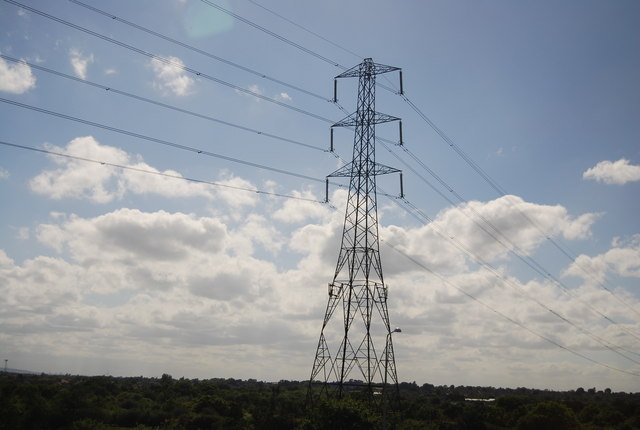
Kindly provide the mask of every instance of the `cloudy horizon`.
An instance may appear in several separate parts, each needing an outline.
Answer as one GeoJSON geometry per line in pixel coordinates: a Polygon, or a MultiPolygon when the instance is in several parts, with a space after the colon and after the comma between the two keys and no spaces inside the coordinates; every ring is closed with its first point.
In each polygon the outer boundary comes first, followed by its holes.
{"type": "MultiPolygon", "coordinates": [[[[25,0],[26,10],[8,2],[0,3],[1,40],[0,57],[0,194],[4,203],[0,241],[0,349],[12,368],[51,373],[96,375],[251,378],[268,381],[308,379],[339,249],[347,190],[347,181],[332,183],[326,204],[323,178],[351,156],[352,130],[335,130],[336,155],[327,152],[330,124],[321,118],[342,119],[346,114],[331,103],[295,89],[330,95],[337,69],[195,1],[168,1],[146,17],[146,4],[86,3],[283,81],[293,88],[203,57],[70,2],[55,6],[25,0]],[[137,47],[145,56],[29,11],[31,7],[137,47]],[[205,76],[236,84],[237,88],[216,84],[205,76]]],[[[568,19],[573,8],[546,3],[542,6],[493,3],[492,11],[480,11],[472,3],[387,5],[374,1],[361,28],[371,37],[388,18],[393,30],[385,40],[350,39],[345,24],[358,15],[358,5],[349,5],[325,34],[372,56],[376,62],[403,67],[408,98],[431,114],[451,141],[444,141],[401,98],[379,87],[377,109],[403,118],[406,149],[377,145],[380,162],[404,170],[406,200],[399,199],[397,177],[379,177],[379,212],[382,264],[388,289],[391,324],[403,329],[393,337],[399,380],[440,385],[477,385],[568,390],[580,387],[639,392],[640,388],[640,227],[636,218],[640,186],[639,113],[640,34],[629,18],[639,7],[631,3],[582,5],[576,21],[568,19]],[[499,193],[451,147],[453,142],[508,192],[499,193]],[[412,154],[434,172],[433,176],[406,154],[412,154]],[[464,32],[445,25],[462,19],[464,32]],[[414,54],[427,42],[428,59],[414,54]],[[428,16],[428,27],[418,17],[428,16]]],[[[360,60],[252,5],[220,1],[220,5],[351,67],[360,60]]],[[[268,6],[312,29],[321,17],[332,16],[332,5],[314,6],[311,12],[289,0],[280,0],[268,6]]],[[[355,110],[356,83],[340,80],[339,101],[355,110]]],[[[398,130],[382,124],[377,135],[390,139],[398,130]]],[[[394,74],[381,83],[395,86],[394,74]]]]}

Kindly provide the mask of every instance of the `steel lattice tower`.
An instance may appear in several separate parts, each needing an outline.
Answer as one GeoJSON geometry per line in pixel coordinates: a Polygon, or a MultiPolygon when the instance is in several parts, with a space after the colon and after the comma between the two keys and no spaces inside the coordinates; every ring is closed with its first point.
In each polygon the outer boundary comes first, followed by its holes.
{"type": "Polygon", "coordinates": [[[334,101],[335,99],[337,78],[359,77],[357,111],[332,126],[331,132],[333,137],[333,127],[355,127],[353,160],[327,177],[349,177],[350,181],[341,245],[333,281],[329,284],[328,293],[329,297],[310,380],[309,393],[342,396],[346,390],[363,389],[369,394],[384,394],[388,386],[397,390],[398,383],[391,334],[391,330],[387,305],[387,288],[384,281],[380,255],[377,210],[376,176],[401,171],[375,162],[375,125],[400,119],[395,117],[375,112],[375,91],[376,75],[398,70],[399,68],[374,63],[370,57],[360,64],[337,76],[334,82],[334,101]],[[321,389],[313,388],[317,383],[321,389]]]}

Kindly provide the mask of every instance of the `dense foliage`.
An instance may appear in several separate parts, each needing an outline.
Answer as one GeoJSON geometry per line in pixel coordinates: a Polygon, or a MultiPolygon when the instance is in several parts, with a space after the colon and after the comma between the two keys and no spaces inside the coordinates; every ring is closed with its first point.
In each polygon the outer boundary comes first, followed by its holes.
{"type": "Polygon", "coordinates": [[[1,374],[0,379],[0,429],[58,429],[81,430],[128,429],[146,430],[153,429],[357,429],[392,428],[400,430],[427,429],[544,429],[548,430],[593,429],[640,429],[640,394],[612,393],[609,389],[602,391],[578,389],[570,392],[558,392],[523,389],[505,389],[423,385],[404,383],[400,385],[400,396],[386,414],[382,414],[379,407],[353,394],[342,399],[317,401],[314,408],[306,408],[307,383],[284,381],[277,383],[223,379],[201,380],[174,379],[168,375],[157,378],[127,378],[1,374]]]}

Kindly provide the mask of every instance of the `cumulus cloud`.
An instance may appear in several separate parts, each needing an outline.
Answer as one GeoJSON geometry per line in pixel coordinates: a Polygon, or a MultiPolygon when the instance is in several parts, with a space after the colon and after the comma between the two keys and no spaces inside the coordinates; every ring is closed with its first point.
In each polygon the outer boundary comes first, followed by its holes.
{"type": "Polygon", "coordinates": [[[204,218],[197,219],[194,216],[180,213],[172,214],[162,211],[153,213],[146,213],[132,209],[121,209],[92,219],[84,219],[73,215],[61,225],[44,224],[39,227],[39,240],[61,251],[63,245],[68,248],[75,261],[85,263],[97,254],[114,259],[131,257],[141,261],[147,260],[162,261],[169,260],[178,261],[194,250],[213,252],[220,251],[225,233],[224,227],[214,219],[204,218]]]}
{"type": "Polygon", "coordinates": [[[255,214],[251,214],[242,219],[242,225],[238,231],[240,237],[244,238],[245,246],[240,245],[242,241],[237,244],[244,249],[244,253],[250,255],[254,252],[253,245],[260,245],[262,249],[275,254],[281,249],[284,243],[281,233],[274,227],[269,219],[261,215],[255,214]]]}
{"type": "MultiPolygon", "coordinates": [[[[54,199],[59,199],[67,197],[78,198],[87,198],[99,203],[109,202],[124,192],[124,185],[118,175],[116,169],[106,166],[101,166],[75,159],[58,157],[52,155],[51,160],[61,167],[53,170],[47,170],[39,174],[30,181],[30,187],[34,192],[46,195],[54,199]]],[[[102,145],[90,136],[74,138],[66,147],[62,148],[49,144],[45,145],[46,149],[54,152],[121,165],[127,164],[130,158],[125,152],[118,148],[102,145]]]]}
{"type": "MultiPolygon", "coordinates": [[[[168,198],[187,197],[204,197],[210,199],[220,198],[231,201],[238,206],[249,204],[255,200],[255,196],[248,193],[244,196],[232,198],[228,190],[223,188],[216,189],[212,186],[183,180],[181,173],[171,170],[161,171],[139,160],[134,161],[132,156],[118,148],[101,144],[91,136],[75,138],[64,147],[47,144],[46,148],[51,151],[68,155],[128,167],[122,170],[111,166],[99,165],[78,159],[68,158],[51,155],[51,160],[60,167],[43,171],[30,181],[30,187],[35,192],[56,199],[69,198],[88,199],[98,203],[106,203],[122,197],[127,193],[138,194],[158,194],[168,198]]],[[[247,181],[226,176],[220,183],[251,189],[255,187],[247,181]]]]}
{"type": "MultiPolygon", "coordinates": [[[[238,222],[226,214],[236,209],[229,207],[218,216],[122,209],[93,217],[53,214],[50,222],[34,229],[38,240],[60,253],[58,258],[40,257],[18,264],[0,249],[0,294],[10,300],[0,303],[6,345],[26,353],[46,352],[46,356],[76,356],[95,366],[86,371],[103,372],[102,359],[115,374],[148,374],[152,372],[199,377],[211,374],[211,360],[222,366],[213,376],[254,377],[268,379],[308,377],[327,299],[327,282],[331,281],[342,232],[343,210],[328,211],[320,216],[309,207],[300,219],[287,213],[287,201],[273,202],[273,212],[280,212],[281,223],[272,223],[259,213],[249,213],[238,222]],[[262,250],[284,252],[296,256],[288,269],[279,267],[262,250]],[[287,356],[287,369],[261,368],[261,363],[278,361],[287,356]],[[162,356],[190,363],[175,368],[162,356]],[[128,363],[118,368],[117,356],[128,363]]],[[[572,383],[581,368],[567,360],[567,353],[500,316],[497,311],[569,347],[588,353],[602,350],[599,344],[525,296],[533,296],[564,316],[584,319],[585,307],[558,289],[552,282],[533,280],[525,283],[515,278],[503,267],[495,271],[469,264],[465,256],[427,225],[421,227],[381,226],[381,236],[411,256],[440,271],[439,278],[386,251],[383,261],[389,293],[390,322],[404,330],[393,339],[401,379],[438,383],[463,380],[472,385],[491,385],[496,379],[509,386],[530,386],[533,379],[546,388],[572,383]],[[428,373],[423,372],[425,356],[429,356],[428,373]],[[538,379],[552,372],[548,380],[538,379]]],[[[475,210],[492,219],[533,251],[539,239],[502,198],[487,202],[473,202],[475,210]]],[[[545,227],[555,222],[561,225],[551,231],[560,236],[575,223],[584,223],[553,206],[537,205],[512,196],[511,203],[545,227]]],[[[619,304],[605,293],[585,284],[574,292],[616,319],[621,312],[619,304]]],[[[596,322],[585,325],[591,331],[631,349],[635,339],[626,339],[617,327],[596,322]]],[[[435,218],[440,228],[457,226],[456,237],[469,230],[468,221],[453,214],[458,208],[449,208],[435,218]]],[[[477,235],[469,244],[500,258],[502,251],[492,249],[487,238],[477,235]]],[[[619,273],[634,273],[638,269],[616,262],[619,273]]],[[[346,199],[345,190],[336,190],[333,201],[346,199]]],[[[635,241],[614,243],[621,248],[633,248],[635,241]]]]}
{"type": "Polygon", "coordinates": [[[2,305],[3,314],[10,318],[18,313],[29,312],[37,312],[43,315],[54,315],[56,308],[77,301],[80,287],[75,279],[80,270],[62,259],[41,256],[27,260],[20,266],[16,266],[13,260],[9,259],[5,252],[0,251],[0,290],[3,298],[2,305]],[[43,294],[43,286],[46,286],[46,294],[43,294]],[[6,308],[16,306],[13,310],[6,308]]]}
{"type": "Polygon", "coordinates": [[[125,288],[154,291],[178,287],[185,284],[187,277],[201,273],[205,266],[197,270],[200,260],[206,260],[216,255],[223,249],[227,235],[226,227],[214,218],[201,218],[181,213],[168,213],[163,211],[148,213],[130,209],[121,209],[98,217],[86,219],[73,215],[59,223],[43,224],[38,227],[37,234],[39,241],[66,255],[87,270],[87,275],[92,279],[91,286],[92,291],[111,292],[125,288]]]}
{"type": "MultiPolygon", "coordinates": [[[[83,327],[93,333],[96,346],[114,335],[125,343],[135,341],[137,351],[141,341],[150,346],[172,343],[179,348],[190,342],[202,351],[209,345],[271,343],[282,337],[276,332],[250,340],[246,330],[250,327],[284,326],[272,309],[280,307],[280,295],[287,293],[275,285],[285,286],[290,291],[300,290],[292,285],[277,281],[279,274],[272,263],[246,255],[238,256],[237,235],[262,246],[270,240],[259,219],[233,230],[216,218],[196,216],[182,213],[146,212],[130,209],[122,209],[96,217],[84,218],[74,215],[54,218],[51,224],[40,225],[37,229],[38,240],[54,248],[69,259],[42,257],[18,265],[0,249],[0,294],[9,299],[0,303],[0,310],[6,317],[6,336],[30,333],[30,340],[22,339],[23,345],[42,334],[60,330],[67,334],[64,343],[83,342],[87,340],[71,339],[68,332],[83,327]],[[97,308],[89,303],[116,303],[97,308]]],[[[288,328],[290,335],[297,330],[288,328]]]]}
{"type": "Polygon", "coordinates": [[[141,161],[130,164],[126,167],[142,170],[140,171],[126,169],[119,173],[123,180],[126,191],[135,194],[160,194],[166,197],[200,197],[214,198],[214,191],[211,186],[199,183],[195,183],[179,179],[183,177],[179,172],[172,170],[167,170],[161,171],[141,161]],[[150,174],[145,172],[159,173],[157,174],[150,174]]]}
{"type": "Polygon", "coordinates": [[[257,190],[257,187],[249,181],[243,178],[234,175],[227,171],[223,171],[216,183],[222,185],[222,186],[216,189],[216,196],[221,199],[228,205],[236,209],[247,206],[252,206],[256,204],[258,200],[258,198],[256,194],[238,190],[257,190]]]}
{"type": "Polygon", "coordinates": [[[30,89],[35,87],[36,83],[36,79],[28,65],[23,63],[10,64],[0,57],[0,91],[3,91],[15,94],[22,94],[30,89]]]}
{"type": "Polygon", "coordinates": [[[640,235],[636,235],[630,240],[626,242],[615,239],[612,244],[612,248],[602,254],[594,256],[581,255],[576,258],[573,264],[564,272],[564,276],[576,276],[582,278],[586,281],[594,280],[599,283],[604,282],[607,274],[611,274],[626,277],[640,278],[640,235]]]}
{"type": "Polygon", "coordinates": [[[171,56],[165,58],[159,57],[152,59],[150,63],[151,67],[157,77],[152,85],[156,88],[167,94],[172,94],[178,96],[185,96],[191,93],[194,84],[194,80],[186,74],[182,60],[176,57],[171,56]]]}
{"type": "Polygon", "coordinates": [[[72,66],[77,77],[82,79],[86,79],[87,75],[87,70],[89,65],[94,62],[94,58],[93,54],[88,55],[83,55],[81,51],[74,48],[69,50],[70,59],[72,66]]]}
{"type": "MultiPolygon", "coordinates": [[[[273,213],[273,216],[276,220],[288,223],[299,223],[314,220],[319,220],[324,217],[327,217],[329,213],[329,208],[312,201],[291,199],[285,201],[281,208],[280,208],[273,213]]],[[[320,200],[311,191],[293,191],[292,195],[296,197],[312,200],[320,200]]]]}
{"type": "Polygon", "coordinates": [[[606,184],[623,185],[629,182],[640,181],[640,166],[630,164],[629,160],[623,158],[614,162],[606,160],[598,163],[593,167],[583,173],[583,178],[595,180],[606,184]]]}
{"type": "MultiPolygon", "coordinates": [[[[264,352],[281,349],[283,344],[300,337],[296,326],[285,323],[277,314],[265,312],[265,300],[273,290],[271,278],[274,272],[271,265],[258,261],[234,262],[205,244],[193,245],[190,230],[204,227],[208,220],[177,214],[137,213],[137,228],[146,228],[150,236],[161,235],[166,224],[187,234],[178,245],[191,248],[187,256],[170,263],[148,249],[132,247],[126,256],[115,259],[114,248],[127,249],[131,245],[120,238],[115,245],[96,232],[104,229],[104,219],[73,219],[61,226],[66,247],[79,248],[86,246],[96,253],[82,257],[82,262],[69,263],[60,258],[40,257],[17,264],[0,249],[0,311],[3,316],[3,344],[12,351],[12,358],[28,368],[42,369],[42,365],[31,362],[32,357],[47,357],[49,369],[66,356],[86,363],[73,371],[88,374],[105,372],[126,375],[134,369],[135,374],[173,373],[210,372],[211,357],[223,368],[213,371],[220,376],[230,370],[236,376],[251,377],[238,365],[247,345],[257,345],[264,352]],[[182,358],[190,365],[181,370],[168,368],[166,360],[159,358],[166,354],[182,358]],[[92,247],[87,242],[96,240],[115,247],[103,253],[100,246],[92,247]],[[114,286],[110,290],[100,286],[110,280],[114,286]],[[119,367],[119,360],[127,361],[127,366],[119,367]],[[68,243],[75,233],[76,243],[68,243]]],[[[121,219],[123,231],[131,228],[130,213],[114,213],[106,218],[121,219]]],[[[201,236],[220,237],[205,227],[201,236]]],[[[157,245],[176,246],[175,235],[172,240],[157,245]]],[[[59,370],[68,369],[69,361],[65,359],[59,370]]]]}
{"type": "Polygon", "coordinates": [[[276,95],[276,100],[283,101],[292,101],[292,97],[287,93],[283,92],[280,93],[276,95]]]}
{"type": "MultiPolygon", "coordinates": [[[[383,230],[383,239],[419,261],[435,270],[454,271],[463,270],[465,266],[462,256],[467,253],[489,263],[505,259],[511,250],[524,255],[531,255],[548,237],[561,235],[567,239],[583,239],[589,237],[591,226],[599,216],[598,214],[584,214],[574,218],[560,205],[553,206],[530,203],[517,196],[504,196],[488,202],[471,201],[458,207],[447,208],[438,214],[432,223],[415,229],[408,229],[391,226],[383,230]]],[[[408,266],[398,261],[397,267],[408,266]]],[[[397,260],[390,252],[388,257],[397,260]]]]}

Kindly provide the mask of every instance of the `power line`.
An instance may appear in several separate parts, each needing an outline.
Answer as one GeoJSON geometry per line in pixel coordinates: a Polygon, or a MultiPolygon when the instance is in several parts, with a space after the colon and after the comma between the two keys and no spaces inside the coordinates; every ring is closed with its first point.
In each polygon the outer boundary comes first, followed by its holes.
{"type": "MultiPolygon", "coordinates": [[[[128,166],[76,156],[48,150],[21,145],[3,141],[0,141],[0,145],[67,158],[95,164],[105,165],[126,170],[147,174],[199,183],[241,191],[271,196],[298,200],[324,204],[324,202],[312,199],[260,190],[246,188],[170,174],[128,166]]],[[[524,329],[546,341],[562,349],[588,361],[612,370],[635,376],[640,376],[639,374],[614,367],[593,359],[543,335],[520,322],[499,311],[466,291],[432,270],[422,263],[397,248],[386,241],[382,240],[383,243],[409,260],[431,274],[437,277],[443,282],[453,287],[466,296],[479,303],[493,312],[514,324],[524,329]]]]}
{"type": "Polygon", "coordinates": [[[325,183],[325,180],[316,178],[301,174],[268,166],[248,161],[215,153],[205,150],[171,142],[164,140],[125,130],[111,126],[87,120],[53,111],[25,104],[4,98],[0,98],[0,102],[9,104],[53,116],[73,121],[118,133],[179,149],[228,161],[278,173],[316,182],[325,183]]]}
{"type": "MultiPolygon", "coordinates": [[[[152,55],[126,44],[114,40],[105,36],[103,36],[91,31],[51,16],[43,12],[36,10],[32,8],[27,8],[27,9],[40,14],[49,18],[51,18],[66,25],[70,25],[74,28],[77,28],[87,32],[90,34],[95,35],[109,41],[113,41],[113,42],[148,56],[152,56],[152,55]]],[[[440,135],[446,140],[449,138],[434,125],[418,108],[403,95],[403,98],[419,112],[424,119],[429,122],[440,135]]],[[[466,154],[459,149],[453,142],[449,140],[450,145],[466,160],[467,158],[466,154]]],[[[309,112],[305,111],[308,114],[317,118],[323,118],[316,115],[309,112]]],[[[20,5],[20,4],[11,0],[4,0],[10,3],[20,5]]],[[[177,64],[177,63],[167,59],[171,64],[177,64]]],[[[266,98],[280,104],[282,103],[272,99],[266,98]]],[[[192,71],[199,75],[202,73],[196,71],[192,71]]],[[[222,8],[225,12],[230,13],[230,12],[222,8]]],[[[609,291],[613,294],[612,290],[606,289],[609,291]]],[[[217,78],[213,78],[214,80],[219,81],[217,78]]],[[[289,107],[290,105],[282,104],[289,107]]],[[[548,272],[546,275],[551,276],[548,272]]],[[[184,66],[180,67],[186,69],[184,66]]],[[[293,109],[298,110],[297,107],[293,109]]],[[[179,63],[178,66],[182,66],[179,63]]],[[[230,84],[229,85],[236,87],[230,84]]],[[[470,157],[469,160],[474,161],[470,159],[470,157]]],[[[476,165],[478,168],[480,167],[476,165]]]]}
{"type": "MultiPolygon", "coordinates": [[[[501,196],[506,196],[507,192],[487,173],[421,110],[403,93],[396,92],[442,139],[501,196]]],[[[547,234],[529,217],[517,208],[521,215],[540,232],[563,254],[600,285],[600,287],[608,292],[622,304],[640,316],[640,312],[620,297],[611,289],[598,279],[584,267],[578,263],[577,258],[566,250],[560,244],[547,234]]],[[[435,179],[461,202],[467,202],[439,176],[406,147],[402,144],[402,149],[408,154],[435,179]]],[[[357,56],[358,55],[341,46],[271,10],[251,0],[247,0],[292,24],[337,47],[357,56]]],[[[414,173],[430,186],[435,191],[452,204],[453,202],[429,183],[424,177],[420,175],[405,162],[395,154],[385,145],[385,148],[414,173]]],[[[533,268],[539,273],[546,277],[551,275],[539,263],[530,257],[527,257],[539,268],[533,268]]],[[[513,242],[483,217],[477,214],[495,231],[503,236],[514,246],[513,242]]],[[[377,138],[378,141],[398,145],[388,139],[377,138]]],[[[333,101],[341,110],[346,112],[344,108],[333,101]]],[[[382,85],[386,89],[391,89],[382,85]]]]}
{"type": "Polygon", "coordinates": [[[336,67],[346,70],[346,67],[299,44],[290,40],[247,19],[224,8],[208,0],[200,0],[204,3],[222,12],[231,16],[236,19],[249,25],[286,43],[323,61],[336,67]]]}
{"type": "MultiPolygon", "coordinates": [[[[208,0],[200,0],[204,3],[216,9],[269,35],[325,62],[346,71],[347,67],[342,65],[337,62],[326,57],[293,41],[264,27],[259,25],[256,23],[230,11],[208,0]]],[[[309,30],[304,30],[336,46],[336,44],[309,30]]],[[[375,84],[391,92],[396,93],[394,89],[379,83],[375,84]]],[[[304,29],[304,28],[279,15],[274,12],[270,11],[271,13],[275,14],[288,21],[304,29]]],[[[351,53],[357,56],[357,54],[351,53]]]]}
{"type": "MultiPolygon", "coordinates": [[[[383,85],[379,85],[382,87],[401,96],[406,103],[451,147],[454,151],[494,189],[501,195],[507,194],[475,161],[440,129],[434,124],[432,120],[414,104],[406,95],[383,85]]],[[[247,24],[307,53],[326,62],[342,69],[346,70],[347,68],[334,61],[327,58],[293,41],[230,11],[208,0],[200,0],[204,3],[247,24]]],[[[335,46],[336,44],[315,33],[305,29],[305,30],[330,43],[335,46]]],[[[303,28],[303,27],[282,16],[270,11],[296,26],[303,28]]]]}
{"type": "Polygon", "coordinates": [[[500,195],[506,195],[507,193],[468,155],[443,131],[425,114],[404,94],[400,96],[441,138],[452,149],[480,176],[500,195]]]}
{"type": "MultiPolygon", "coordinates": [[[[386,145],[382,143],[383,147],[428,185],[437,193],[452,205],[458,208],[462,214],[472,221],[477,226],[509,253],[513,255],[544,278],[548,279],[555,285],[562,289],[564,293],[576,299],[589,308],[597,315],[615,324],[619,324],[590,304],[590,303],[583,300],[572,292],[567,286],[554,276],[543,266],[538,261],[521,250],[519,246],[489,220],[468,204],[469,202],[461,196],[434,172],[412,154],[411,154],[414,159],[443,185],[450,193],[458,198],[460,203],[467,203],[466,207],[478,218],[493,231],[490,231],[464,211],[457,206],[448,196],[441,192],[435,187],[431,183],[397,155],[386,145]],[[504,238],[507,243],[503,243],[504,238]]],[[[526,216],[517,206],[516,208],[521,215],[526,216]]],[[[633,336],[640,340],[637,335],[629,331],[633,336]]],[[[425,219],[432,221],[430,218],[424,215],[425,219]]],[[[532,224],[534,220],[529,220],[532,224]]],[[[450,237],[448,234],[443,236],[450,237]]]]}
{"type": "Polygon", "coordinates": [[[312,149],[324,152],[330,152],[326,149],[295,140],[272,134],[259,130],[233,123],[178,107],[157,101],[117,89],[113,87],[103,85],[84,79],[83,79],[19,59],[0,54],[0,58],[20,64],[25,64],[35,69],[55,75],[114,93],[152,104],[196,117],[260,135],[312,149]]]}
{"type": "Polygon", "coordinates": [[[529,327],[523,323],[515,319],[496,309],[487,303],[481,300],[428,267],[424,264],[410,256],[388,242],[380,240],[386,245],[415,264],[434,276],[444,283],[452,287],[461,293],[503,318],[542,339],[547,342],[589,362],[609,369],[618,372],[634,376],[640,377],[640,373],[636,373],[615,367],[589,357],[548,337],[529,327]]]}
{"type": "MultiPolygon", "coordinates": [[[[604,339],[585,328],[580,326],[542,302],[524,291],[518,286],[510,280],[502,275],[497,269],[480,257],[468,249],[459,241],[453,236],[437,229],[434,225],[434,220],[431,218],[405,198],[381,193],[424,225],[428,225],[441,237],[450,242],[458,249],[468,256],[475,262],[485,268],[506,285],[516,290],[519,294],[528,299],[533,301],[548,312],[564,322],[572,326],[593,339],[600,344],[611,351],[637,364],[640,364],[637,360],[626,355],[618,350],[621,350],[636,356],[640,356],[637,352],[633,351],[604,339]],[[405,206],[398,203],[400,200],[405,206]]],[[[550,279],[554,285],[560,286],[564,293],[570,297],[579,301],[589,308],[595,313],[618,327],[637,340],[640,340],[640,337],[633,332],[596,309],[588,303],[583,301],[557,280],[552,277],[550,279]]],[[[492,234],[491,237],[497,240],[492,234]]]]}
{"type": "Polygon", "coordinates": [[[3,0],[6,2],[22,8],[26,10],[88,34],[99,38],[103,40],[127,49],[157,61],[161,62],[197,76],[217,83],[226,86],[235,90],[275,104],[322,121],[333,124],[335,121],[283,102],[263,95],[207,74],[186,66],[180,62],[154,54],[101,34],[59,18],[37,9],[22,4],[13,0],[3,0]]]}
{"type": "Polygon", "coordinates": [[[111,167],[164,177],[209,185],[257,194],[305,201],[324,204],[326,202],[297,196],[277,193],[256,189],[245,188],[221,183],[197,179],[155,171],[149,170],[103,161],[47,150],[3,141],[0,141],[0,145],[26,150],[72,159],[85,162],[109,166],[111,167]]]}
{"type": "MultiPolygon", "coordinates": [[[[487,219],[470,206],[471,211],[494,231],[505,239],[513,248],[512,250],[502,243],[500,239],[496,238],[493,233],[488,231],[476,222],[479,227],[516,256],[522,261],[541,275],[568,290],[561,282],[551,275],[549,271],[531,256],[524,257],[525,253],[521,252],[519,247],[505,234],[487,219]]],[[[598,285],[609,293],[637,315],[640,314],[635,308],[617,295],[583,267],[579,265],[575,257],[572,256],[565,250],[530,217],[517,206],[513,206],[522,217],[549,241],[560,251],[589,276],[596,281],[598,285]]],[[[412,152],[404,146],[402,146],[403,151],[405,152],[416,162],[462,203],[469,203],[459,194],[412,152]]],[[[404,164],[441,196],[450,203],[456,205],[447,196],[439,191],[405,162],[390,150],[387,146],[383,144],[388,151],[404,164]]],[[[508,194],[501,194],[501,197],[506,197],[508,194]]]]}
{"type": "MultiPolygon", "coordinates": [[[[404,94],[383,85],[380,86],[401,96],[404,100],[436,133],[456,153],[492,188],[501,196],[506,196],[508,193],[458,145],[442,130],[414,103],[404,94]]],[[[530,217],[520,211],[521,215],[536,228],[564,255],[586,274],[596,281],[599,286],[608,292],[624,305],[638,315],[640,313],[628,303],[617,295],[591,272],[577,262],[577,257],[568,251],[555,240],[544,232],[530,217]]],[[[359,57],[359,55],[287,18],[251,0],[247,0],[268,12],[342,50],[359,57]]],[[[319,54],[302,47],[298,44],[272,32],[242,17],[242,21],[259,29],[293,46],[300,47],[303,51],[319,58],[319,54]]],[[[450,192],[454,193],[454,190],[445,183],[430,169],[420,161],[421,165],[450,192]]],[[[209,1],[201,0],[210,5],[235,17],[239,16],[219,6],[211,4],[209,1]]],[[[419,161],[417,157],[404,148],[416,161],[419,161]]],[[[385,139],[378,139],[389,143],[393,143],[385,139]]],[[[329,59],[328,63],[335,63],[329,59]]],[[[336,63],[338,67],[345,68],[336,63]]]]}
{"type": "Polygon", "coordinates": [[[328,39],[317,33],[312,31],[305,27],[266,7],[260,4],[253,0],[246,0],[248,1],[256,6],[281,19],[299,28],[332,45],[337,48],[342,50],[360,59],[364,57],[328,39]]]}
{"type": "MultiPolygon", "coordinates": [[[[605,314],[601,312],[589,303],[582,300],[533,258],[529,256],[525,257],[525,253],[499,229],[485,217],[476,211],[473,207],[469,207],[472,212],[492,229],[496,233],[503,237],[511,245],[511,249],[499,238],[493,233],[474,220],[465,211],[461,212],[471,220],[494,240],[539,274],[548,279],[555,285],[561,288],[566,295],[579,301],[589,308],[593,313],[616,325],[633,337],[640,341],[640,337],[605,314]]],[[[452,200],[442,193],[386,145],[385,142],[391,142],[395,147],[399,145],[386,139],[377,138],[378,140],[388,152],[402,163],[453,206],[458,206],[452,200]]],[[[607,348],[630,360],[635,361],[604,343],[606,341],[587,330],[575,324],[537,300],[521,292],[526,297],[535,301],[551,313],[578,329],[584,332],[607,348]]],[[[452,194],[458,198],[460,202],[469,203],[414,154],[402,145],[403,150],[407,153],[444,187],[452,194]]],[[[440,234],[441,236],[457,243],[457,247],[476,261],[480,261],[486,266],[500,279],[509,284],[511,282],[502,277],[493,267],[469,251],[449,235],[440,234]]],[[[625,348],[609,343],[609,344],[633,354],[638,354],[625,348]]],[[[434,221],[419,211],[428,222],[434,221]]],[[[397,196],[385,195],[395,200],[397,196]]],[[[527,216],[521,210],[517,208],[522,215],[527,216]]],[[[342,106],[338,105],[341,110],[346,111],[342,106]]],[[[401,197],[409,205],[409,201],[401,197]]],[[[519,289],[513,284],[513,288],[519,289]]],[[[418,208],[412,205],[415,210],[418,208]]]]}
{"type": "Polygon", "coordinates": [[[163,34],[144,27],[97,8],[86,4],[78,0],[68,0],[71,2],[122,23],[180,46],[231,66],[279,84],[325,101],[330,101],[327,97],[318,94],[269,76],[261,72],[256,71],[250,68],[228,60],[175,39],[169,37],[163,34]]]}
{"type": "MultiPolygon", "coordinates": [[[[553,240],[551,238],[547,237],[549,240],[553,240]]],[[[74,1],[72,2],[77,3],[76,1],[72,0],[70,1],[74,1]]],[[[11,3],[16,3],[14,2],[8,1],[11,3]]],[[[409,104],[408,98],[407,101],[409,104]]],[[[463,158],[463,159],[465,158],[461,155],[463,158]]],[[[568,253],[567,256],[569,256],[568,253]]],[[[7,1],[9,0],[4,0],[7,1]]],[[[250,1],[252,0],[248,0],[250,1]]],[[[471,161],[473,161],[472,159],[471,161]]],[[[203,1],[204,1],[205,0],[203,0],[203,1]]],[[[429,121],[430,121],[430,120],[429,119],[429,121]]],[[[442,137],[442,136],[441,135],[441,137],[442,137]]],[[[444,140],[444,137],[443,138],[444,140]]],[[[445,140],[446,142],[446,139],[445,140]]],[[[450,145],[451,147],[451,144],[450,145]]],[[[465,159],[465,161],[466,161],[466,160],[465,159]]],[[[478,167],[479,167],[479,166],[478,165],[478,167]]],[[[450,191],[451,191],[451,190],[450,189],[450,191]]],[[[499,192],[500,192],[500,191],[499,190],[499,192]]],[[[504,193],[504,192],[503,191],[503,193],[504,193]]],[[[560,247],[560,249],[561,249],[561,248],[560,247]]]]}
{"type": "MultiPolygon", "coordinates": [[[[622,349],[633,354],[638,355],[635,351],[631,351],[607,341],[605,341],[592,333],[569,320],[537,299],[524,292],[510,280],[501,275],[497,269],[480,257],[468,249],[458,240],[453,236],[436,228],[434,224],[434,220],[431,218],[405,198],[398,199],[409,207],[409,209],[397,203],[398,198],[394,198],[393,201],[402,208],[419,221],[425,225],[430,225],[434,232],[444,239],[451,242],[454,246],[468,256],[475,262],[488,270],[507,285],[512,287],[525,297],[536,302],[540,306],[544,308],[555,316],[568,323],[586,334],[613,351],[612,347],[603,344],[605,342],[617,348],[622,349]]],[[[571,298],[577,300],[588,308],[597,315],[603,318],[607,321],[615,325],[637,340],[640,340],[639,336],[614,320],[610,317],[599,311],[589,303],[584,301],[573,293],[565,286],[553,277],[548,278],[555,286],[559,286],[564,293],[571,298]]],[[[621,354],[626,358],[633,360],[621,354]]]]}
{"type": "MultiPolygon", "coordinates": [[[[470,156],[451,139],[423,112],[404,94],[383,85],[379,85],[382,87],[398,94],[455,152],[493,188],[501,195],[507,194],[470,156]]],[[[202,2],[227,14],[282,41],[326,62],[342,69],[346,70],[347,68],[334,61],[327,58],[293,41],[232,12],[208,0],[201,0],[202,2]]],[[[346,49],[317,34],[272,11],[268,11],[272,13],[292,24],[299,27],[312,34],[341,49],[346,49]]],[[[349,52],[357,56],[357,53],[349,52]]],[[[248,0],[255,4],[255,2],[248,0]]]]}
{"type": "MultiPolygon", "coordinates": [[[[506,196],[507,192],[496,182],[469,156],[457,145],[440,129],[432,122],[430,118],[419,109],[405,94],[400,95],[409,105],[424,121],[428,123],[435,132],[465,161],[497,192],[499,196],[506,196]]],[[[568,251],[549,235],[533,220],[518,208],[517,209],[522,217],[544,235],[547,240],[573,263],[577,265],[582,271],[594,280],[600,287],[608,292],[620,302],[636,314],[640,316],[640,312],[620,297],[611,289],[598,279],[596,278],[594,274],[578,263],[577,258],[568,251]]],[[[418,162],[418,158],[407,149],[403,149],[410,154],[418,162]]],[[[421,165],[426,168],[422,162],[420,161],[421,165]]]]}

